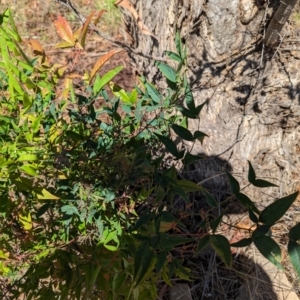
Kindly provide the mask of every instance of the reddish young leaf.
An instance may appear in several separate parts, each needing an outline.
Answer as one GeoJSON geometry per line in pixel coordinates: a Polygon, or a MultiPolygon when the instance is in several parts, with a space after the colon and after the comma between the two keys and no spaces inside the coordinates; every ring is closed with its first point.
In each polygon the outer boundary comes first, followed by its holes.
{"type": "Polygon", "coordinates": [[[90,79],[90,85],[93,79],[96,74],[105,63],[114,55],[125,50],[120,49],[115,49],[113,50],[112,50],[100,58],[95,64],[91,72],[90,79]]]}
{"type": "Polygon", "coordinates": [[[100,10],[97,14],[95,19],[93,23],[95,24],[93,25],[97,25],[99,21],[99,20],[103,14],[104,13],[108,11],[101,9],[103,10],[100,10]]]}
{"type": "Polygon", "coordinates": [[[61,16],[58,16],[58,19],[54,21],[54,24],[56,28],[56,30],[59,36],[64,40],[71,44],[75,44],[75,39],[71,28],[69,24],[66,19],[61,16]]]}
{"type": "Polygon", "coordinates": [[[85,46],[86,37],[88,29],[90,25],[92,19],[95,13],[95,11],[93,11],[88,17],[85,22],[81,30],[80,35],[78,40],[81,46],[84,48],[85,46]]]}

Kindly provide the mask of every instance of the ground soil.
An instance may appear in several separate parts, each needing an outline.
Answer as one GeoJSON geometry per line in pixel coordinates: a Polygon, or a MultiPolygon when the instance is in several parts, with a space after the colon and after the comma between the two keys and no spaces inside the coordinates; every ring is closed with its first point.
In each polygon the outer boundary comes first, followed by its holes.
{"type": "MultiPolygon", "coordinates": [[[[50,61],[59,63],[68,66],[67,72],[77,73],[83,76],[84,70],[91,70],[93,66],[98,59],[109,51],[116,48],[112,43],[100,37],[95,33],[90,34],[86,44],[86,48],[82,53],[72,49],[59,49],[55,48],[56,44],[61,41],[55,29],[54,22],[59,15],[65,17],[70,24],[73,30],[78,29],[81,25],[75,14],[67,7],[54,1],[45,2],[36,0],[26,0],[21,3],[13,0],[5,0],[1,6],[2,9],[8,7],[12,10],[15,21],[22,37],[25,42],[31,39],[36,39],[42,44],[50,61]]],[[[120,18],[117,10],[108,9],[106,1],[76,0],[72,2],[83,16],[87,16],[93,11],[102,9],[106,9],[107,11],[100,20],[98,27],[100,31],[114,38],[115,40],[122,41],[123,37],[120,33],[120,18]]],[[[127,53],[124,51],[117,54],[103,66],[99,72],[100,76],[104,74],[108,71],[118,66],[124,66],[124,69],[115,77],[114,81],[124,88],[130,90],[134,85],[135,79],[133,68],[131,67],[127,53]]]]}

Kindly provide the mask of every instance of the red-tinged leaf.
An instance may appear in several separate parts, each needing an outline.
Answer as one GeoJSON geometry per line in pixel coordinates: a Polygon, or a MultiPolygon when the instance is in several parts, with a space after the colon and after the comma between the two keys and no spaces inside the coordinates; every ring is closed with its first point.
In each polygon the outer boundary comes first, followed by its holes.
{"type": "Polygon", "coordinates": [[[56,30],[58,34],[61,38],[69,43],[74,45],[75,43],[75,39],[71,28],[69,24],[65,18],[61,16],[58,16],[58,19],[54,21],[54,24],[56,28],[56,30]]]}
{"type": "Polygon", "coordinates": [[[99,21],[100,17],[101,18],[103,14],[104,13],[108,11],[101,9],[103,10],[101,10],[97,13],[96,18],[95,18],[93,23],[95,24],[93,25],[97,25],[99,21]]]}
{"type": "Polygon", "coordinates": [[[80,32],[80,35],[78,39],[79,42],[82,47],[85,48],[86,34],[87,36],[88,29],[90,25],[92,19],[95,13],[95,11],[93,11],[87,18],[80,32]]]}
{"type": "Polygon", "coordinates": [[[40,41],[38,41],[34,39],[30,39],[29,42],[30,45],[33,51],[34,55],[40,56],[44,57],[45,56],[45,52],[42,46],[39,42],[40,41]]]}
{"type": "Polygon", "coordinates": [[[110,58],[116,54],[121,52],[125,50],[119,49],[115,49],[113,50],[112,50],[100,58],[95,64],[91,72],[90,79],[90,85],[92,81],[96,74],[100,69],[110,58]]]}

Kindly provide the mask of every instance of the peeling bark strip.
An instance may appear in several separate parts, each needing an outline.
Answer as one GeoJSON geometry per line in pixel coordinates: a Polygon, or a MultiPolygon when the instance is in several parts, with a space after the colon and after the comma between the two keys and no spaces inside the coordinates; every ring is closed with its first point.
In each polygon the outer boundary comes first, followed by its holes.
{"type": "Polygon", "coordinates": [[[265,44],[270,47],[277,47],[281,39],[281,37],[280,33],[288,19],[292,11],[296,4],[297,4],[298,0],[283,0],[285,1],[281,1],[281,3],[278,9],[275,13],[267,29],[265,37],[265,44]]]}

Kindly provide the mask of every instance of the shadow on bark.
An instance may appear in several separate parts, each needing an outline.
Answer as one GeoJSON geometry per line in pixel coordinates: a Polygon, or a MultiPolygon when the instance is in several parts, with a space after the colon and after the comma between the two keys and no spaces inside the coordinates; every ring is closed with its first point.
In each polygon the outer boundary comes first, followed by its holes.
{"type": "MultiPolygon", "coordinates": [[[[211,247],[207,246],[198,255],[194,257],[194,251],[186,251],[180,248],[180,254],[184,259],[184,266],[191,269],[195,279],[191,282],[190,287],[192,299],[211,300],[221,300],[225,299],[242,300],[248,299],[263,300],[274,300],[279,299],[276,294],[273,288],[273,283],[268,275],[260,265],[255,263],[251,257],[257,256],[257,250],[255,255],[253,245],[246,248],[232,248],[233,250],[242,249],[241,251],[233,253],[233,264],[231,269],[227,268],[211,247]]],[[[205,158],[193,164],[181,172],[180,177],[192,180],[198,184],[200,184],[216,199],[219,204],[217,208],[211,208],[207,203],[205,198],[202,193],[195,193],[190,197],[190,204],[179,198],[174,203],[174,213],[185,226],[191,234],[200,233],[204,234],[207,230],[197,227],[206,216],[210,221],[222,212],[227,211],[216,232],[225,236],[231,242],[236,242],[233,238],[240,239],[244,237],[234,229],[238,220],[244,218],[248,215],[247,211],[232,195],[225,171],[232,172],[232,167],[227,161],[217,157],[208,157],[201,153],[196,154],[205,158]]]]}

